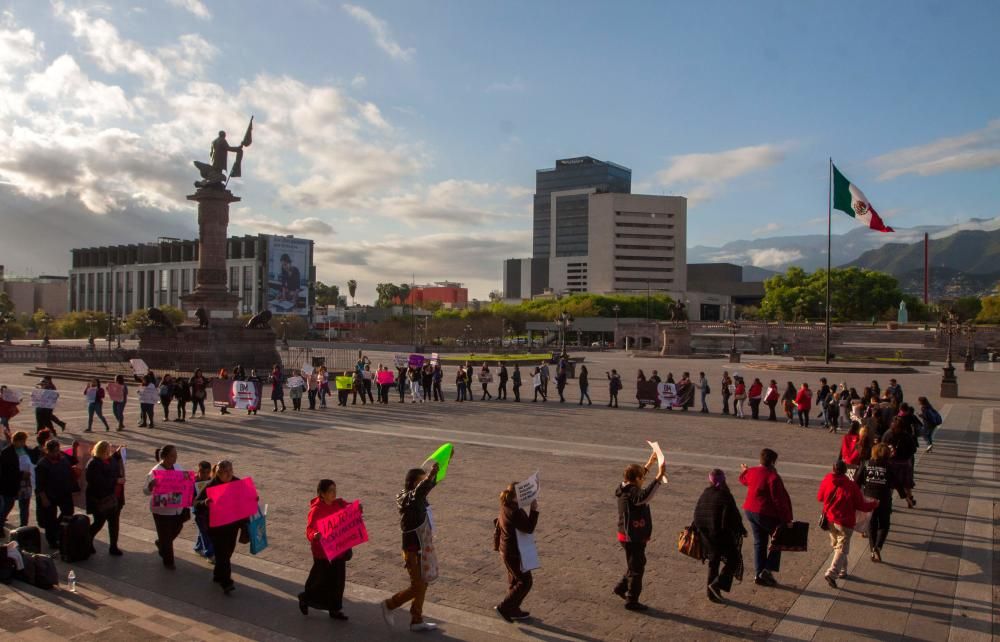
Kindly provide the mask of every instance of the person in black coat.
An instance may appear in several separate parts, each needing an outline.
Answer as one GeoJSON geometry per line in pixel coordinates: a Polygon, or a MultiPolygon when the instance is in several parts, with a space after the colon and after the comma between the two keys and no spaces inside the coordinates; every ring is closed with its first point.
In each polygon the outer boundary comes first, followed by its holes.
{"type": "Polygon", "coordinates": [[[856,480],[866,498],[879,500],[878,506],[872,511],[868,527],[868,539],[872,563],[881,563],[881,551],[889,533],[892,510],[893,490],[897,485],[892,469],[889,464],[890,448],[884,444],[876,444],[871,450],[871,458],[863,462],[857,473],[856,480]]]}
{"type": "Polygon", "coordinates": [[[660,470],[655,478],[643,489],[642,483],[649,470],[656,462],[656,457],[653,453],[645,465],[631,464],[625,468],[623,481],[616,490],[618,513],[618,529],[617,538],[625,552],[627,565],[627,571],[612,591],[626,601],[625,609],[636,611],[643,611],[649,608],[639,602],[646,560],[645,550],[652,533],[652,524],[649,503],[665,475],[665,471],[660,470]]]}
{"type": "Polygon", "coordinates": [[[537,500],[532,502],[528,514],[518,506],[516,484],[512,483],[500,495],[500,512],[496,524],[498,539],[498,550],[507,572],[509,589],[506,598],[494,609],[507,622],[526,619],[531,615],[520,608],[523,601],[531,589],[533,581],[531,570],[522,570],[521,558],[516,532],[530,534],[534,532],[539,517],[537,500]]]}
{"type": "MultiPolygon", "coordinates": [[[[235,588],[231,571],[231,559],[238,540],[244,543],[249,542],[249,535],[246,529],[248,520],[244,519],[232,523],[208,528],[208,534],[215,552],[215,563],[213,571],[213,581],[219,584],[228,596],[235,588]]],[[[227,460],[222,460],[215,465],[213,479],[199,492],[194,505],[196,513],[203,515],[209,524],[212,500],[208,496],[207,490],[215,486],[240,480],[233,473],[232,463],[227,460]]]]}
{"type": "Polygon", "coordinates": [[[45,457],[41,459],[36,467],[36,488],[37,500],[36,517],[38,525],[45,529],[46,539],[51,550],[58,550],[60,542],[60,521],[73,515],[73,492],[76,487],[70,458],[60,450],[60,443],[54,438],[45,443],[45,457]]]}
{"type": "Polygon", "coordinates": [[[91,540],[107,522],[109,535],[109,555],[122,556],[122,551],[118,548],[119,520],[123,502],[119,499],[118,486],[124,483],[124,468],[121,457],[120,448],[113,452],[110,443],[100,440],[94,447],[94,456],[88,461],[85,472],[87,484],[86,491],[86,511],[93,515],[93,522],[90,528],[91,540]]]}
{"type": "Polygon", "coordinates": [[[700,537],[703,554],[708,563],[707,596],[712,602],[722,602],[722,591],[731,591],[733,577],[742,563],[741,548],[742,540],[747,534],[740,515],[740,511],[727,484],[724,472],[715,468],[709,475],[710,484],[703,492],[696,505],[693,523],[700,537]],[[720,573],[720,562],[724,563],[720,573]]]}

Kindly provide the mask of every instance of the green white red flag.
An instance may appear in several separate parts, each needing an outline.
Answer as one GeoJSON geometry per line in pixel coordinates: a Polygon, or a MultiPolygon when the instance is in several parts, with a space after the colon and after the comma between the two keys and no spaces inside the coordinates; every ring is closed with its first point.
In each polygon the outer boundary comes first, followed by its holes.
{"type": "Polygon", "coordinates": [[[833,207],[864,223],[870,229],[882,232],[894,232],[893,228],[886,226],[863,192],[846,178],[834,165],[832,169],[833,173],[833,207]]]}

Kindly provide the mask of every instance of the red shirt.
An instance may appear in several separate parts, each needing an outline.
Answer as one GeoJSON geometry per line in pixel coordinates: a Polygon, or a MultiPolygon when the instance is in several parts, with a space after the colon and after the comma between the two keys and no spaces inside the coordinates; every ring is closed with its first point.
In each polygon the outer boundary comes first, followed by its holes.
{"type": "Polygon", "coordinates": [[[849,466],[856,466],[860,464],[861,458],[861,454],[858,445],[860,438],[859,434],[852,434],[848,433],[843,438],[841,448],[841,459],[849,466]]]}
{"type": "Polygon", "coordinates": [[[796,395],[795,402],[799,411],[808,411],[811,407],[811,391],[806,388],[801,388],[796,395]]]}
{"type": "Polygon", "coordinates": [[[763,386],[762,383],[756,382],[751,384],[748,394],[749,398],[753,399],[762,397],[763,386]]]}
{"type": "Polygon", "coordinates": [[[817,494],[817,500],[822,503],[824,514],[830,522],[844,527],[853,529],[856,524],[856,511],[869,512],[877,508],[878,502],[873,500],[866,500],[859,486],[852,480],[843,475],[830,472],[822,481],[817,494]]]}
{"type": "Polygon", "coordinates": [[[344,500],[339,498],[335,499],[332,504],[328,505],[318,497],[314,497],[310,504],[310,510],[307,517],[306,538],[310,542],[312,553],[314,559],[326,559],[326,555],[319,541],[314,539],[316,533],[318,533],[317,524],[318,521],[335,513],[346,508],[348,504],[344,500]]]}
{"type": "Polygon", "coordinates": [[[793,519],[791,500],[784,486],[780,476],[773,467],[757,466],[746,470],[742,472],[739,479],[740,483],[748,487],[745,501],[743,505],[744,510],[772,517],[777,518],[783,523],[790,523],[793,519]]]}

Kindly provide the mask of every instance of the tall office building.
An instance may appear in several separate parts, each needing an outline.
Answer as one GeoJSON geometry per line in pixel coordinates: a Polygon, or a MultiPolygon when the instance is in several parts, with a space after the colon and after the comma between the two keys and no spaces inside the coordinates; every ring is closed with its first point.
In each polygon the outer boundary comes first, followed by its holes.
{"type": "Polygon", "coordinates": [[[533,226],[533,257],[529,259],[508,259],[503,266],[505,298],[529,298],[548,289],[558,294],[580,292],[663,291],[678,294],[686,289],[686,198],[631,194],[631,169],[585,156],[557,161],[554,168],[537,170],[533,226]]]}

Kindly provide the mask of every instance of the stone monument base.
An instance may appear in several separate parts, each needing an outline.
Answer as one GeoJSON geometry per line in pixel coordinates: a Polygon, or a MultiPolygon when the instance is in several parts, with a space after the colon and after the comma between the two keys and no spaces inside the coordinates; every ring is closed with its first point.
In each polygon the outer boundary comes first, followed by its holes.
{"type": "Polygon", "coordinates": [[[213,375],[223,368],[231,371],[234,365],[241,364],[248,373],[253,368],[268,374],[273,365],[281,362],[276,346],[276,335],[271,328],[256,329],[246,328],[234,320],[228,323],[215,319],[209,328],[183,325],[175,328],[148,327],[140,336],[139,355],[153,370],[172,370],[188,374],[199,368],[207,375],[213,375]]]}

